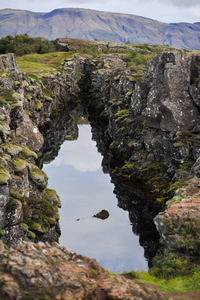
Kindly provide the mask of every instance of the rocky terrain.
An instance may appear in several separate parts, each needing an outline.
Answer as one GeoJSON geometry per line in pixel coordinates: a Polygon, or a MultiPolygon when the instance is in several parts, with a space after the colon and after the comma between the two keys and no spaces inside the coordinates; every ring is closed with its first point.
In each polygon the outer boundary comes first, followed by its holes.
{"type": "Polygon", "coordinates": [[[127,67],[127,62],[123,53],[103,54],[95,58],[84,54],[77,54],[63,62],[63,71],[50,74],[29,75],[20,71],[13,54],[0,55],[0,137],[1,141],[0,154],[0,233],[1,237],[0,294],[5,299],[69,299],[162,299],[163,295],[122,276],[112,276],[105,273],[95,261],[81,256],[62,247],[57,243],[60,233],[58,208],[61,204],[56,191],[47,188],[48,178],[41,169],[44,162],[49,162],[55,158],[63,141],[77,137],[77,122],[79,117],[87,117],[90,121],[98,149],[103,155],[103,170],[110,173],[120,207],[128,210],[134,231],[140,235],[140,243],[144,248],[149,264],[157,267],[157,272],[162,271],[158,264],[171,257],[171,275],[190,271],[193,265],[199,264],[199,234],[200,230],[199,209],[200,205],[199,166],[200,123],[199,80],[200,57],[178,51],[161,53],[149,62],[142,75],[135,67],[127,67]]]}
{"type": "Polygon", "coordinates": [[[52,40],[63,37],[113,42],[124,43],[128,42],[133,43],[142,44],[146,43],[151,44],[168,45],[180,49],[200,49],[199,35],[200,29],[200,23],[177,23],[169,24],[146,18],[134,15],[114,13],[75,8],[65,8],[61,9],[56,9],[47,13],[34,12],[21,10],[9,9],[0,10],[0,20],[1,32],[0,37],[4,37],[7,35],[14,35],[27,33],[32,37],[43,37],[52,40]]]}

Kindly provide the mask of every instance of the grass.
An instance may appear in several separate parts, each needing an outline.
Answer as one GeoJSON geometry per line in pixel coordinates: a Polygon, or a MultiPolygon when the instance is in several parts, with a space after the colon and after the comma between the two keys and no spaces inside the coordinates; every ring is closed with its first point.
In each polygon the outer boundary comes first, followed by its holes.
{"type": "MultiPolygon", "coordinates": [[[[24,72],[30,73],[40,73],[59,72],[63,70],[62,62],[66,59],[71,59],[76,52],[78,53],[90,55],[94,58],[106,52],[98,51],[98,44],[92,42],[90,45],[89,41],[79,40],[74,39],[73,42],[73,48],[72,46],[73,51],[67,52],[56,52],[41,54],[30,54],[19,57],[17,57],[17,62],[20,69],[24,72]]],[[[151,46],[146,44],[142,45],[135,45],[131,44],[136,48],[131,51],[122,51],[125,55],[125,60],[127,63],[128,67],[133,66],[141,67],[136,71],[136,75],[142,73],[140,69],[146,65],[148,61],[154,57],[158,53],[166,49],[162,46],[151,46]]],[[[112,51],[108,51],[108,53],[113,53],[112,51]]],[[[30,77],[33,77],[33,74],[31,74],[30,77]]],[[[38,81],[37,77],[36,79],[37,83],[38,81]]]]}
{"type": "MultiPolygon", "coordinates": [[[[93,43],[86,46],[84,40],[84,43],[80,43],[80,41],[75,44],[73,52],[56,52],[41,54],[30,54],[19,57],[17,57],[17,62],[20,68],[23,72],[34,73],[46,73],[51,72],[62,71],[62,62],[66,59],[70,59],[74,56],[75,51],[79,53],[91,55],[93,58],[104,53],[98,51],[98,45],[93,43]]],[[[136,66],[141,65],[143,66],[159,52],[164,50],[163,46],[158,52],[158,47],[154,46],[140,45],[136,45],[140,48],[131,51],[127,51],[125,59],[128,63],[128,66],[136,66]]]]}
{"type": "Polygon", "coordinates": [[[142,283],[148,283],[153,284],[157,286],[166,292],[195,292],[200,291],[200,268],[198,265],[197,267],[193,269],[193,273],[189,275],[185,276],[181,276],[170,279],[169,280],[157,278],[152,276],[148,273],[146,272],[134,271],[128,272],[124,272],[124,275],[127,276],[132,279],[142,283]]]}
{"type": "Polygon", "coordinates": [[[30,54],[19,57],[16,59],[20,69],[24,72],[35,73],[46,73],[50,72],[61,71],[62,69],[62,63],[65,59],[69,59],[73,57],[74,53],[72,52],[52,52],[54,53],[38,54],[30,54]]]}

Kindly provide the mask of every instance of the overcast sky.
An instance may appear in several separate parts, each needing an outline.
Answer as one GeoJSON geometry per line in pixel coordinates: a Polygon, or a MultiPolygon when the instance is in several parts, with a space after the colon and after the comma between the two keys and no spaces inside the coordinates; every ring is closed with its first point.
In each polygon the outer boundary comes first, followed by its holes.
{"type": "Polygon", "coordinates": [[[170,23],[177,22],[188,22],[192,23],[196,22],[200,22],[200,0],[132,0],[56,0],[22,0],[18,1],[14,0],[0,0],[0,9],[11,8],[27,10],[41,12],[48,12],[53,10],[57,8],[67,8],[71,7],[75,8],[86,8],[104,11],[123,13],[127,13],[146,17],[164,22],[170,23]]]}

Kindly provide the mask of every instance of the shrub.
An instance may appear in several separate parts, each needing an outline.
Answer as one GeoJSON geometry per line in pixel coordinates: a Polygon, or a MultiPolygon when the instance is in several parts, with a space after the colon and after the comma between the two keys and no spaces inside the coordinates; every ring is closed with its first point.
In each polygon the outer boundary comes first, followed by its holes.
{"type": "Polygon", "coordinates": [[[0,54],[4,54],[10,52],[14,53],[18,56],[21,56],[26,54],[35,53],[43,54],[44,53],[54,52],[55,51],[55,47],[52,42],[45,39],[41,37],[37,37],[33,38],[29,37],[28,34],[21,34],[14,37],[10,35],[9,35],[0,39],[0,54]]]}

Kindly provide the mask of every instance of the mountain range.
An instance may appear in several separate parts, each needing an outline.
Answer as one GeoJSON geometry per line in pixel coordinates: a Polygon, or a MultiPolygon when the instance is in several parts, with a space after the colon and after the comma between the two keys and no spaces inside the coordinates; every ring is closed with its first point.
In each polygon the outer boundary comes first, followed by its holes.
{"type": "Polygon", "coordinates": [[[125,43],[127,42],[144,44],[142,43],[168,45],[176,48],[183,49],[200,49],[200,22],[192,24],[190,23],[164,23],[154,20],[134,15],[98,11],[86,9],[70,8],[56,9],[47,13],[33,12],[25,10],[7,9],[0,10],[0,37],[4,37],[7,35],[14,35],[27,33],[31,37],[40,36],[52,40],[62,37],[66,37],[83,39],[125,43]]]}

